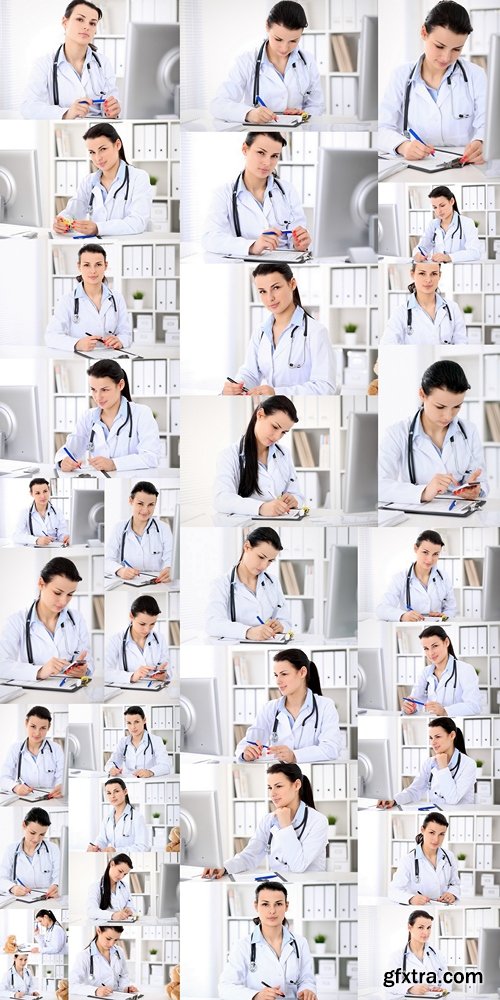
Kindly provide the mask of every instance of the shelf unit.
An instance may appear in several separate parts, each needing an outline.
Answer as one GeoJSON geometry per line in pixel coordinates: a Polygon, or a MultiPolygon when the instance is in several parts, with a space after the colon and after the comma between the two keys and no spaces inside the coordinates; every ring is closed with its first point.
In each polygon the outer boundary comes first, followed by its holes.
{"type": "Polygon", "coordinates": [[[128,878],[128,885],[134,909],[143,917],[159,919],[159,901],[161,870],[165,863],[157,854],[149,853],[134,853],[134,867],[128,878]]]}
{"type": "Polygon", "coordinates": [[[125,925],[118,945],[125,953],[128,971],[132,982],[140,982],[142,987],[156,988],[159,993],[153,995],[163,996],[165,984],[170,980],[170,969],[179,962],[179,924],[177,919],[172,919],[167,923],[125,925]]]}
{"type": "MultiPolygon", "coordinates": [[[[476,905],[456,909],[452,907],[437,907],[436,913],[439,930],[438,947],[448,966],[448,970],[454,973],[460,972],[465,973],[479,970],[477,959],[479,939],[479,928],[484,927],[500,927],[500,910],[498,906],[484,906],[476,905]]],[[[473,987],[469,986],[468,992],[472,992],[473,987]]]]}
{"type": "MultiPolygon", "coordinates": [[[[148,730],[161,737],[166,747],[171,767],[171,777],[173,772],[178,773],[179,769],[180,735],[180,724],[179,707],[178,702],[166,699],[163,703],[156,705],[145,705],[144,709],[148,730]]],[[[102,768],[103,772],[114,748],[122,737],[127,735],[124,716],[125,705],[110,706],[112,705],[101,706],[103,739],[102,746],[102,768]]],[[[154,781],[164,781],[166,776],[162,776],[154,781]]],[[[148,783],[154,779],[147,779],[148,783]]],[[[172,826],[177,824],[172,822],[172,826]]]]}
{"type": "MultiPolygon", "coordinates": [[[[483,259],[494,260],[500,256],[500,185],[487,182],[476,185],[453,182],[452,189],[461,214],[470,218],[476,222],[483,259]]],[[[410,257],[423,234],[426,227],[433,219],[433,213],[428,195],[434,186],[430,177],[429,182],[413,183],[407,186],[406,243],[410,257]]]]}
{"type": "Polygon", "coordinates": [[[361,20],[364,15],[377,15],[377,0],[352,0],[348,3],[341,4],[336,0],[311,0],[307,8],[309,26],[304,32],[304,49],[314,54],[323,83],[326,100],[326,113],[341,118],[351,119],[357,117],[358,97],[358,79],[359,75],[358,54],[361,20]],[[347,49],[346,63],[342,58],[339,65],[335,52],[338,52],[337,40],[339,36],[344,36],[347,49]]]}

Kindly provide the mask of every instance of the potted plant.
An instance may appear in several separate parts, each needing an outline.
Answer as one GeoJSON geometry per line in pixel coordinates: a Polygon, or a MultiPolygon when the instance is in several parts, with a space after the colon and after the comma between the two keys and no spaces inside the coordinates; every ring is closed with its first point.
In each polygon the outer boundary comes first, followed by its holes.
{"type": "Polygon", "coordinates": [[[153,198],[156,196],[157,192],[157,187],[158,179],[157,177],[153,175],[149,175],[150,184],[151,188],[151,193],[153,198]]]}
{"type": "Polygon", "coordinates": [[[463,312],[465,315],[469,315],[471,316],[473,314],[474,308],[472,305],[465,305],[463,308],[463,312]]]}
{"type": "Polygon", "coordinates": [[[337,817],[332,815],[328,815],[327,817],[329,828],[329,839],[335,837],[336,833],[336,827],[337,817]]]}
{"type": "Polygon", "coordinates": [[[316,945],[315,951],[317,955],[321,955],[325,954],[326,950],[326,936],[322,934],[316,934],[314,937],[314,941],[316,945]]]}
{"type": "Polygon", "coordinates": [[[473,220],[476,228],[479,228],[480,224],[479,220],[473,220]]]}
{"type": "Polygon", "coordinates": [[[153,812],[152,815],[153,820],[160,819],[160,812],[153,812]]]}
{"type": "Polygon", "coordinates": [[[348,346],[355,346],[357,342],[356,334],[357,328],[357,324],[353,323],[348,323],[343,326],[345,343],[348,346]]]}
{"type": "Polygon", "coordinates": [[[134,301],[134,310],[142,310],[144,303],[144,292],[138,290],[132,293],[132,297],[134,301]]]}
{"type": "Polygon", "coordinates": [[[158,949],[155,948],[151,948],[149,951],[150,956],[155,957],[158,953],[158,949]]]}
{"type": "Polygon", "coordinates": [[[457,866],[459,870],[465,870],[466,854],[464,853],[459,853],[457,856],[457,866]]]}
{"type": "Polygon", "coordinates": [[[478,759],[477,761],[476,759],[476,777],[481,777],[484,762],[483,761],[478,759]]]}

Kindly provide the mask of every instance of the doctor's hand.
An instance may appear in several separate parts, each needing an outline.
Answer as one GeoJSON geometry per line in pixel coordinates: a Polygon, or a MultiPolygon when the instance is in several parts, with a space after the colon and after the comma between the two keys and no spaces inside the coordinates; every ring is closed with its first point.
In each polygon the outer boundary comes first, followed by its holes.
{"type": "Polygon", "coordinates": [[[125,920],[127,917],[132,916],[132,910],[129,908],[124,908],[120,910],[112,913],[112,920],[118,921],[121,920],[125,920]]]}
{"type": "Polygon", "coordinates": [[[437,473],[426,486],[421,495],[421,502],[425,502],[433,500],[438,494],[446,492],[452,485],[457,485],[457,481],[451,474],[443,473],[437,473]]]}
{"type": "Polygon", "coordinates": [[[116,571],[116,575],[126,580],[130,580],[139,575],[141,571],[139,569],[131,567],[122,567],[116,571]]]}
{"type": "Polygon", "coordinates": [[[412,610],[406,612],[400,617],[400,621],[419,621],[424,620],[424,616],[417,611],[412,610]]]}
{"type": "Polygon", "coordinates": [[[429,259],[428,258],[427,256],[419,252],[418,251],[415,255],[414,253],[414,258],[415,262],[425,262],[429,259]]]}
{"type": "Polygon", "coordinates": [[[32,792],[33,788],[25,784],[20,784],[16,785],[13,789],[14,794],[21,796],[26,795],[32,792]]]}
{"type": "Polygon", "coordinates": [[[304,251],[308,249],[312,241],[312,237],[304,227],[298,226],[292,230],[292,239],[294,250],[304,251]]]}
{"type": "Polygon", "coordinates": [[[402,709],[404,714],[411,715],[417,713],[417,705],[407,701],[403,700],[402,705],[402,709]]]}
{"type": "Polygon", "coordinates": [[[141,778],[146,778],[154,776],[154,772],[150,770],[146,769],[138,769],[133,772],[133,776],[141,778]]]}
{"type": "Polygon", "coordinates": [[[272,756],[281,762],[292,763],[296,760],[294,753],[288,746],[284,745],[269,746],[268,752],[268,756],[272,756]]]}
{"type": "Polygon", "coordinates": [[[79,118],[83,118],[88,115],[92,102],[92,97],[84,97],[76,100],[70,105],[68,109],[62,117],[66,120],[73,120],[79,118]]]}
{"type": "Polygon", "coordinates": [[[93,222],[88,220],[74,220],[73,225],[73,230],[83,235],[98,235],[98,229],[97,224],[93,222]]]}
{"type": "Polygon", "coordinates": [[[288,807],[281,807],[274,810],[274,815],[277,819],[279,823],[280,828],[284,828],[290,826],[292,823],[292,818],[291,809],[288,807]]]}
{"type": "Polygon", "coordinates": [[[432,986],[423,984],[421,985],[417,985],[410,988],[407,991],[409,995],[420,996],[424,996],[431,992],[441,992],[443,987],[437,986],[432,986]]]}
{"type": "Polygon", "coordinates": [[[112,767],[109,771],[110,776],[117,776],[122,774],[122,768],[114,767],[112,767]]]}
{"type": "Polygon", "coordinates": [[[473,473],[469,475],[468,481],[460,490],[455,492],[455,496],[462,499],[471,500],[477,499],[479,497],[481,489],[481,484],[475,482],[479,477],[481,475],[482,469],[476,469],[473,473]]]}
{"type": "Polygon", "coordinates": [[[99,471],[115,471],[116,467],[113,460],[104,456],[90,456],[89,459],[89,464],[94,468],[99,471]]]}
{"type": "Polygon", "coordinates": [[[69,665],[69,661],[57,657],[53,657],[45,663],[37,672],[36,679],[42,680],[64,671],[69,665]]]}
{"type": "Polygon", "coordinates": [[[111,96],[106,98],[103,105],[104,115],[107,118],[115,118],[119,117],[121,109],[120,105],[116,97],[111,96]]]}
{"type": "Polygon", "coordinates": [[[434,147],[420,142],[416,140],[406,140],[397,147],[396,152],[407,160],[421,160],[431,155],[434,151],[434,147]]]}
{"type": "Polygon", "coordinates": [[[267,107],[252,108],[247,114],[245,118],[245,121],[255,124],[265,124],[269,122],[276,121],[276,114],[267,107]]]}
{"type": "Polygon", "coordinates": [[[95,994],[98,997],[106,997],[113,993],[113,987],[102,986],[96,989],[95,994]]]}
{"type": "Polygon", "coordinates": [[[110,334],[110,335],[102,339],[105,347],[113,349],[122,349],[123,345],[120,339],[114,335],[110,334]]]}
{"type": "Polygon", "coordinates": [[[245,638],[255,641],[264,641],[273,638],[275,633],[273,628],[272,628],[266,623],[264,624],[248,628],[245,634],[245,638]]]}
{"type": "Polygon", "coordinates": [[[8,891],[13,895],[17,897],[22,897],[28,894],[32,891],[30,887],[23,886],[19,885],[15,885],[8,891]]]}
{"type": "Polygon", "coordinates": [[[64,672],[66,676],[71,677],[80,678],[86,676],[87,671],[86,652],[87,651],[83,651],[79,658],[77,663],[70,664],[68,668],[64,672]]]}
{"type": "Polygon", "coordinates": [[[91,335],[87,335],[81,338],[76,342],[75,347],[77,350],[86,351],[92,351],[97,347],[102,345],[102,341],[100,337],[91,335]]]}
{"type": "Polygon", "coordinates": [[[376,806],[376,808],[386,809],[390,809],[394,807],[395,803],[395,800],[378,800],[376,806]]]}
{"type": "Polygon", "coordinates": [[[295,495],[288,493],[283,493],[281,498],[287,505],[288,509],[297,509],[299,505],[297,498],[295,495]]]}
{"type": "Polygon", "coordinates": [[[446,716],[447,714],[446,710],[439,702],[435,701],[427,701],[425,704],[425,711],[439,716],[446,716]]]}
{"type": "Polygon", "coordinates": [[[428,904],[432,899],[426,895],[418,893],[410,898],[409,902],[413,905],[419,905],[428,904]]]}
{"type": "Polygon", "coordinates": [[[63,472],[71,472],[81,467],[81,461],[75,461],[69,458],[70,457],[66,457],[59,462],[59,466],[63,472]]]}
{"type": "Polygon", "coordinates": [[[260,758],[262,755],[263,748],[263,744],[259,742],[255,745],[248,745],[243,752],[242,756],[245,761],[250,762],[260,758]]]}
{"type": "Polygon", "coordinates": [[[135,683],[142,680],[149,678],[153,669],[155,669],[150,666],[146,665],[142,665],[132,674],[131,678],[131,682],[135,683]]]}
{"type": "Polygon", "coordinates": [[[301,991],[297,994],[298,1000],[317,1000],[316,994],[312,991],[307,989],[301,991]]]}
{"type": "Polygon", "coordinates": [[[273,516],[282,515],[287,513],[290,505],[282,498],[277,498],[277,499],[263,503],[259,508],[259,516],[273,516]]]}
{"type": "Polygon", "coordinates": [[[280,237],[281,239],[281,230],[276,228],[272,229],[270,229],[260,236],[249,246],[249,254],[261,254],[266,251],[270,250],[274,250],[278,248],[280,237]]]}
{"type": "Polygon", "coordinates": [[[441,753],[435,755],[433,759],[435,760],[439,769],[443,769],[448,767],[448,761],[446,753],[441,753]]]}
{"type": "Polygon", "coordinates": [[[223,877],[226,872],[226,868],[204,868],[203,872],[201,877],[208,879],[213,878],[217,880],[223,877]]]}
{"type": "Polygon", "coordinates": [[[482,164],[485,162],[483,156],[483,144],[481,140],[476,139],[471,142],[465,147],[461,162],[464,164],[482,164]]]}
{"type": "Polygon", "coordinates": [[[441,263],[446,262],[450,262],[451,258],[448,254],[444,253],[435,253],[431,256],[432,261],[441,263]]]}
{"type": "Polygon", "coordinates": [[[35,547],[40,547],[49,545],[51,542],[55,541],[55,536],[44,535],[42,536],[38,536],[36,540],[35,547]]]}
{"type": "Polygon", "coordinates": [[[280,986],[274,987],[267,987],[255,994],[252,1000],[275,1000],[280,997],[286,997],[282,990],[280,986]]]}
{"type": "Polygon", "coordinates": [[[62,787],[61,785],[57,785],[47,794],[47,798],[50,799],[62,797],[62,787]]]}
{"type": "Polygon", "coordinates": [[[271,395],[275,395],[275,390],[272,386],[266,385],[259,385],[247,391],[246,395],[250,396],[271,395]]]}
{"type": "Polygon", "coordinates": [[[57,884],[53,884],[46,890],[45,894],[45,898],[57,898],[59,895],[59,891],[58,886],[57,884]]]}
{"type": "Polygon", "coordinates": [[[170,567],[164,567],[155,579],[155,583],[166,583],[170,581],[170,567]]]}
{"type": "Polygon", "coordinates": [[[247,395],[243,391],[244,382],[237,382],[231,383],[225,380],[222,392],[223,395],[247,395]]]}
{"type": "Polygon", "coordinates": [[[133,985],[129,985],[126,991],[127,992],[131,993],[135,993],[139,992],[139,988],[137,986],[133,985]]]}
{"type": "Polygon", "coordinates": [[[444,892],[441,896],[438,897],[437,902],[444,902],[450,904],[456,903],[456,897],[452,893],[448,892],[444,892]]]}

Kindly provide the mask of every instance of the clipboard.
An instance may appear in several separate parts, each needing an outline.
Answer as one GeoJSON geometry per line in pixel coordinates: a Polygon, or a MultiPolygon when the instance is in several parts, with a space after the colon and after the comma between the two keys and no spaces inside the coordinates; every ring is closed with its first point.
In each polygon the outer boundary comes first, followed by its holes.
{"type": "Polygon", "coordinates": [[[88,360],[95,360],[125,358],[130,357],[136,359],[142,359],[141,355],[131,352],[124,348],[108,348],[104,347],[98,347],[91,351],[82,351],[74,348],[74,353],[88,360]]]}
{"type": "Polygon", "coordinates": [[[423,515],[430,514],[433,516],[444,516],[452,518],[465,518],[482,509],[486,502],[486,499],[473,501],[456,500],[453,510],[449,510],[451,498],[447,497],[446,499],[435,499],[426,503],[412,504],[407,504],[395,502],[379,505],[379,510],[400,511],[410,514],[418,514],[423,515]]]}
{"type": "Polygon", "coordinates": [[[467,165],[460,162],[463,153],[457,154],[456,150],[452,151],[439,148],[435,148],[435,153],[440,155],[437,163],[435,157],[430,156],[424,161],[409,161],[410,168],[429,174],[433,174],[438,173],[444,170],[460,168],[467,165]]]}
{"type": "Polygon", "coordinates": [[[280,637],[275,637],[271,639],[263,640],[259,640],[243,639],[239,640],[239,644],[254,644],[258,641],[258,644],[281,645],[286,645],[292,640],[293,636],[287,633],[279,633],[280,637]]]}
{"type": "Polygon", "coordinates": [[[288,514],[269,516],[257,514],[251,516],[251,520],[261,522],[265,520],[274,521],[281,521],[290,523],[292,521],[300,521],[306,516],[306,512],[302,509],[294,508],[288,514]]]}
{"type": "MultiPolygon", "coordinates": [[[[284,249],[272,250],[265,252],[267,253],[253,255],[249,254],[239,258],[246,262],[275,262],[293,264],[303,263],[312,260],[312,255],[309,250],[305,251],[300,251],[284,249]]],[[[229,254],[225,257],[234,258],[238,256],[229,254]]]]}
{"type": "Polygon", "coordinates": [[[153,691],[161,690],[168,686],[168,681],[150,680],[145,679],[136,682],[127,684],[116,681],[110,681],[106,680],[105,685],[107,687],[130,691],[134,690],[153,691]]]}
{"type": "MultiPolygon", "coordinates": [[[[265,128],[266,130],[274,128],[279,129],[283,129],[294,128],[303,124],[310,119],[310,115],[306,113],[298,115],[277,114],[276,119],[271,122],[267,122],[261,125],[255,126],[258,130],[265,128]]],[[[256,124],[247,121],[243,121],[242,124],[248,127],[256,124]]]]}
{"type": "MultiPolygon", "coordinates": [[[[41,691],[42,690],[71,692],[87,685],[82,685],[82,678],[64,677],[64,684],[61,684],[62,676],[57,678],[51,678],[39,680],[27,681],[5,681],[4,683],[24,689],[41,691]]],[[[87,684],[92,678],[85,678],[87,684]]]]}

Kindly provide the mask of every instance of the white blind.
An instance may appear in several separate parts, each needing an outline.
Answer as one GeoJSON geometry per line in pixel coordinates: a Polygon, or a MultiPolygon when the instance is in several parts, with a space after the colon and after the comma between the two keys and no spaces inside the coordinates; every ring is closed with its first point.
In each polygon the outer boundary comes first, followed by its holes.
{"type": "Polygon", "coordinates": [[[194,636],[201,640],[205,631],[206,616],[212,581],[227,572],[238,560],[242,546],[241,529],[186,527],[182,527],[181,538],[182,542],[181,553],[182,576],[181,607],[182,635],[183,642],[194,636]]]}
{"type": "Polygon", "coordinates": [[[14,12],[16,5],[19,11],[19,5],[12,0],[2,0],[0,7],[0,49],[1,53],[0,66],[0,113],[13,109],[16,101],[16,92],[13,69],[14,47],[14,12]]]}
{"type": "Polygon", "coordinates": [[[205,109],[208,105],[207,79],[206,68],[206,19],[214,16],[213,4],[205,2],[199,3],[192,0],[180,0],[180,18],[181,32],[180,107],[181,113],[191,109],[205,109]]]}

